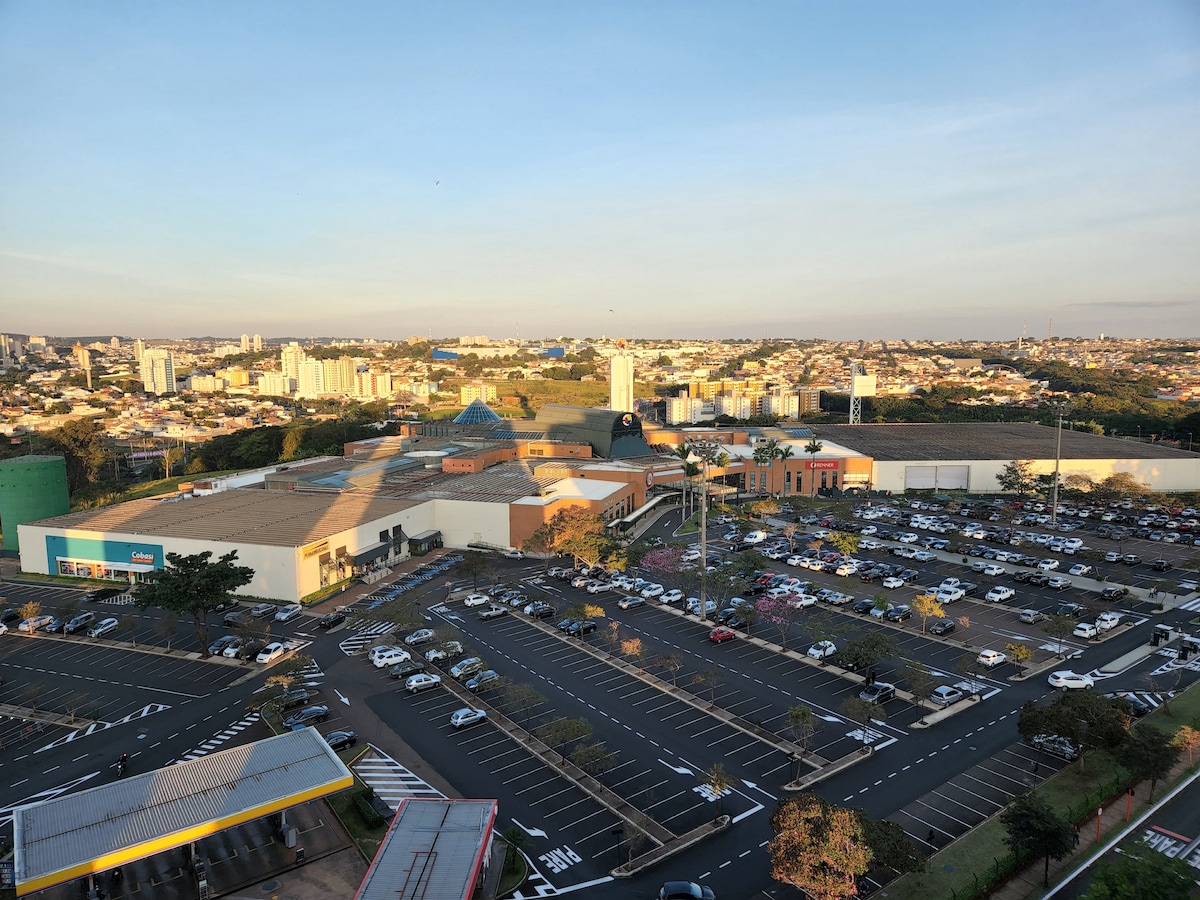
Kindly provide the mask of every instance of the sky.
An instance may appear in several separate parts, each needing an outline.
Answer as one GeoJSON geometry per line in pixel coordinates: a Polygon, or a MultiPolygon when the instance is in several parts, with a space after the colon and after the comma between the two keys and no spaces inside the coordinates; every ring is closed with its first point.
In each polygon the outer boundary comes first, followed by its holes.
{"type": "Polygon", "coordinates": [[[864,0],[765,2],[365,2],[0,0],[0,332],[166,338],[208,335],[403,337],[414,334],[665,338],[1014,339],[1018,336],[1200,337],[1200,4],[1193,0],[1045,0],[983,3],[864,0]]]}

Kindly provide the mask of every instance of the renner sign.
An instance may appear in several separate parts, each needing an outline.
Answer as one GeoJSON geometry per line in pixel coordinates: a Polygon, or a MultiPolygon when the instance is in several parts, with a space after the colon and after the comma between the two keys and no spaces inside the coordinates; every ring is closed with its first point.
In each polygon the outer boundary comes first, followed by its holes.
{"type": "Polygon", "coordinates": [[[811,470],[835,470],[839,468],[839,460],[811,460],[807,462],[807,468],[811,470]]]}

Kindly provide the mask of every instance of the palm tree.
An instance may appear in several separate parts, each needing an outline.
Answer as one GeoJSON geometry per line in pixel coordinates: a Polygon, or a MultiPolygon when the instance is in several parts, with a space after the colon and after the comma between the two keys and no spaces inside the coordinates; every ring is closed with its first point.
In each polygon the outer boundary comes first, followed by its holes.
{"type": "Polygon", "coordinates": [[[688,461],[693,451],[686,443],[682,443],[673,450],[671,455],[683,460],[683,470],[685,478],[683,505],[685,510],[687,509],[689,491],[692,479],[699,473],[699,468],[695,463],[688,461]]]}
{"type": "Polygon", "coordinates": [[[810,468],[810,477],[812,485],[811,497],[815,498],[816,483],[814,466],[816,455],[823,450],[823,444],[814,437],[808,443],[803,450],[811,456],[810,468]]]}
{"type": "MultiPolygon", "coordinates": [[[[784,445],[776,448],[775,459],[781,461],[785,461],[791,458],[794,454],[794,448],[789,445],[784,445]]],[[[774,464],[772,464],[772,468],[774,468],[774,464]]]]}

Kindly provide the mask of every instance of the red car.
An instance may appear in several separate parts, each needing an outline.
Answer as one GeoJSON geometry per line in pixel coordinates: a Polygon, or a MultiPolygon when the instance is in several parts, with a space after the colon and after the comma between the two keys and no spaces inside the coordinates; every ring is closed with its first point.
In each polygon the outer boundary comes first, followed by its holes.
{"type": "Polygon", "coordinates": [[[711,630],[708,637],[711,642],[715,643],[719,643],[734,639],[736,636],[736,632],[730,628],[724,626],[720,626],[711,630]]]}

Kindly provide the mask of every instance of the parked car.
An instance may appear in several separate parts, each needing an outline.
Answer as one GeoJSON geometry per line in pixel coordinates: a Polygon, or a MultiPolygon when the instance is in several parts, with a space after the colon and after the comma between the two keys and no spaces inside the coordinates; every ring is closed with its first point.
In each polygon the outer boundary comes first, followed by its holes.
{"type": "Polygon", "coordinates": [[[1049,618],[1045,613],[1034,609],[1024,609],[1019,613],[1018,618],[1020,621],[1030,624],[1036,624],[1049,618]]]}
{"type": "Polygon", "coordinates": [[[957,688],[943,685],[935,688],[930,697],[931,702],[944,707],[952,704],[960,700],[964,697],[964,692],[957,688]]]}
{"type": "Polygon", "coordinates": [[[1122,620],[1121,614],[1112,612],[1104,612],[1097,616],[1096,625],[1097,629],[1102,632],[1108,631],[1118,625],[1122,620]]]}
{"type": "Polygon", "coordinates": [[[330,716],[329,706],[324,705],[313,705],[305,708],[284,720],[285,727],[294,730],[327,720],[330,716]]]}
{"type": "Polygon", "coordinates": [[[737,635],[734,630],[723,625],[711,630],[708,636],[709,641],[715,643],[720,643],[735,639],[737,635]]]}
{"type": "Polygon", "coordinates": [[[325,735],[325,739],[330,748],[335,751],[339,751],[356,745],[357,741],[356,732],[348,731],[335,731],[325,735]]]}
{"type": "Polygon", "coordinates": [[[482,659],[478,657],[471,657],[457,663],[449,670],[449,674],[457,680],[472,677],[485,669],[486,667],[482,659]]]}
{"type": "Polygon", "coordinates": [[[501,680],[500,674],[495,670],[491,669],[487,669],[474,676],[465,682],[465,687],[472,692],[477,692],[484,688],[497,686],[501,680]]]}
{"type": "Polygon", "coordinates": [[[645,605],[645,598],[641,596],[627,596],[618,601],[618,605],[621,609],[626,610],[645,605]]]}
{"type": "Polygon", "coordinates": [[[436,662],[456,657],[460,655],[464,652],[464,648],[461,642],[457,641],[447,641],[440,645],[430,649],[425,652],[424,657],[427,662],[436,662]]]}
{"type": "Polygon", "coordinates": [[[1047,585],[1049,587],[1061,591],[1073,587],[1073,583],[1067,578],[1059,576],[1049,578],[1047,585]]]}
{"type": "Polygon", "coordinates": [[[209,645],[208,649],[209,655],[219,656],[223,656],[225,650],[231,645],[240,642],[239,638],[233,635],[223,635],[209,645]]]}
{"type": "Polygon", "coordinates": [[[1061,603],[1056,612],[1057,615],[1063,615],[1075,618],[1081,618],[1086,612],[1086,608],[1080,604],[1074,603],[1061,603]]]}
{"type": "Polygon", "coordinates": [[[1082,576],[1086,577],[1093,575],[1093,570],[1092,566],[1085,564],[1076,564],[1071,567],[1068,574],[1072,576],[1082,576]]]}
{"type": "Polygon", "coordinates": [[[410,693],[414,693],[437,686],[441,683],[441,678],[437,675],[423,672],[408,677],[405,681],[404,686],[406,691],[410,693]]]}
{"type": "Polygon", "coordinates": [[[1094,623],[1085,623],[1081,622],[1073,629],[1072,636],[1087,639],[1093,639],[1099,636],[1099,630],[1094,623]]]}
{"type": "Polygon", "coordinates": [[[1137,718],[1141,718],[1151,712],[1155,707],[1133,692],[1114,692],[1105,694],[1105,696],[1118,702],[1126,707],[1131,715],[1137,718]]]}
{"type": "Polygon", "coordinates": [[[1088,676],[1068,670],[1059,670],[1051,673],[1048,677],[1048,682],[1051,687],[1067,690],[1072,689],[1090,689],[1094,687],[1094,680],[1088,676]]]}
{"type": "Polygon", "coordinates": [[[117,629],[119,621],[116,617],[109,617],[102,620],[92,627],[87,633],[89,637],[94,638],[102,637],[111,633],[117,629]]]}
{"type": "Polygon", "coordinates": [[[955,620],[948,618],[939,618],[929,625],[927,630],[930,635],[943,636],[952,633],[956,627],[955,620]]]}
{"type": "Polygon", "coordinates": [[[261,603],[254,606],[250,609],[250,616],[254,618],[261,618],[272,615],[279,609],[274,603],[261,603]]]}
{"type": "Polygon", "coordinates": [[[227,627],[237,627],[249,624],[249,620],[242,610],[236,609],[226,613],[223,617],[223,624],[227,627]]]}
{"type": "Polygon", "coordinates": [[[493,604],[480,611],[478,618],[482,620],[487,620],[507,615],[509,611],[509,607],[493,604]]]}
{"type": "Polygon", "coordinates": [[[1073,761],[1079,758],[1080,751],[1070,740],[1062,736],[1053,734],[1042,734],[1033,736],[1030,740],[1030,744],[1036,748],[1060,757],[1069,761],[1073,761]]]}
{"type": "Polygon", "coordinates": [[[436,634],[434,630],[427,628],[423,628],[415,631],[404,638],[404,643],[409,646],[415,646],[431,642],[436,639],[436,634]]]}
{"type": "Polygon", "coordinates": [[[266,664],[274,661],[282,657],[287,651],[286,645],[280,642],[272,642],[263,647],[257,654],[255,661],[260,664],[266,664]]]}
{"type": "Polygon", "coordinates": [[[874,684],[864,687],[859,694],[859,698],[866,701],[876,703],[884,703],[895,697],[895,686],[889,683],[876,681],[874,684]]]}
{"type": "Polygon", "coordinates": [[[277,622],[288,622],[300,615],[304,608],[298,604],[290,604],[279,609],[275,612],[274,619],[277,622]]]}
{"type": "Polygon", "coordinates": [[[678,589],[674,589],[664,592],[659,598],[660,603],[667,604],[679,603],[684,600],[684,593],[678,589]]]}
{"type": "Polygon", "coordinates": [[[884,617],[887,621],[896,622],[902,622],[911,618],[913,614],[911,607],[906,605],[902,605],[892,607],[885,612],[884,617]]]}
{"type": "Polygon", "coordinates": [[[39,615],[23,620],[18,627],[18,631],[30,634],[33,634],[49,625],[53,620],[53,616],[47,615],[39,615]]]}
{"type": "Polygon", "coordinates": [[[1108,601],[1114,601],[1122,599],[1129,593],[1125,587],[1111,586],[1103,589],[1100,594],[1100,599],[1108,601]]]}
{"type": "Polygon", "coordinates": [[[1000,665],[1008,661],[1006,654],[995,650],[985,649],[978,654],[977,659],[978,664],[985,667],[990,668],[1000,665]]]}
{"type": "Polygon", "coordinates": [[[893,576],[888,576],[881,581],[882,587],[888,589],[894,589],[904,587],[905,583],[903,579],[893,576]]]}
{"type": "Polygon", "coordinates": [[[310,699],[310,692],[304,688],[293,688],[285,691],[276,698],[276,706],[281,710],[285,710],[294,708],[305,705],[310,699]]]}
{"type": "Polygon", "coordinates": [[[511,549],[503,552],[503,556],[508,559],[522,560],[526,557],[523,551],[518,549],[511,549]]]}
{"type": "Polygon", "coordinates": [[[399,663],[411,660],[411,654],[405,649],[398,647],[391,647],[376,656],[373,663],[376,668],[386,668],[399,663]]]}
{"type": "Polygon", "coordinates": [[[589,620],[575,621],[567,630],[567,634],[574,637],[579,637],[596,631],[598,626],[594,620],[589,620]]]}
{"type": "Polygon", "coordinates": [[[678,881],[671,881],[663,884],[658,895],[659,900],[716,900],[715,892],[707,886],[692,882],[678,881]]]}
{"type": "Polygon", "coordinates": [[[487,715],[485,710],[472,708],[464,708],[458,710],[451,714],[449,722],[451,726],[457,730],[486,720],[487,715]]]}
{"type": "Polygon", "coordinates": [[[827,640],[823,640],[817,642],[808,649],[807,656],[814,659],[824,659],[829,657],[837,652],[837,646],[831,641],[827,640]]]}
{"type": "Polygon", "coordinates": [[[541,619],[552,618],[557,614],[557,609],[552,605],[544,601],[537,601],[525,607],[525,612],[532,617],[541,619]]]}
{"type": "Polygon", "coordinates": [[[464,605],[468,607],[480,606],[489,604],[491,599],[488,595],[480,593],[470,593],[464,600],[464,605]]]}
{"type": "Polygon", "coordinates": [[[985,596],[985,600],[992,602],[1003,602],[1013,598],[1016,592],[1011,588],[1006,586],[998,586],[991,589],[985,596]]]}
{"type": "Polygon", "coordinates": [[[324,630],[329,630],[345,622],[346,620],[346,615],[339,611],[324,615],[317,623],[318,627],[324,630]]]}
{"type": "Polygon", "coordinates": [[[405,678],[425,671],[426,667],[424,662],[413,660],[394,664],[389,669],[389,675],[394,678],[405,678]]]}
{"type": "Polygon", "coordinates": [[[74,634],[83,630],[95,620],[95,614],[89,611],[80,613],[69,620],[66,625],[64,630],[66,634],[74,634]]]}

